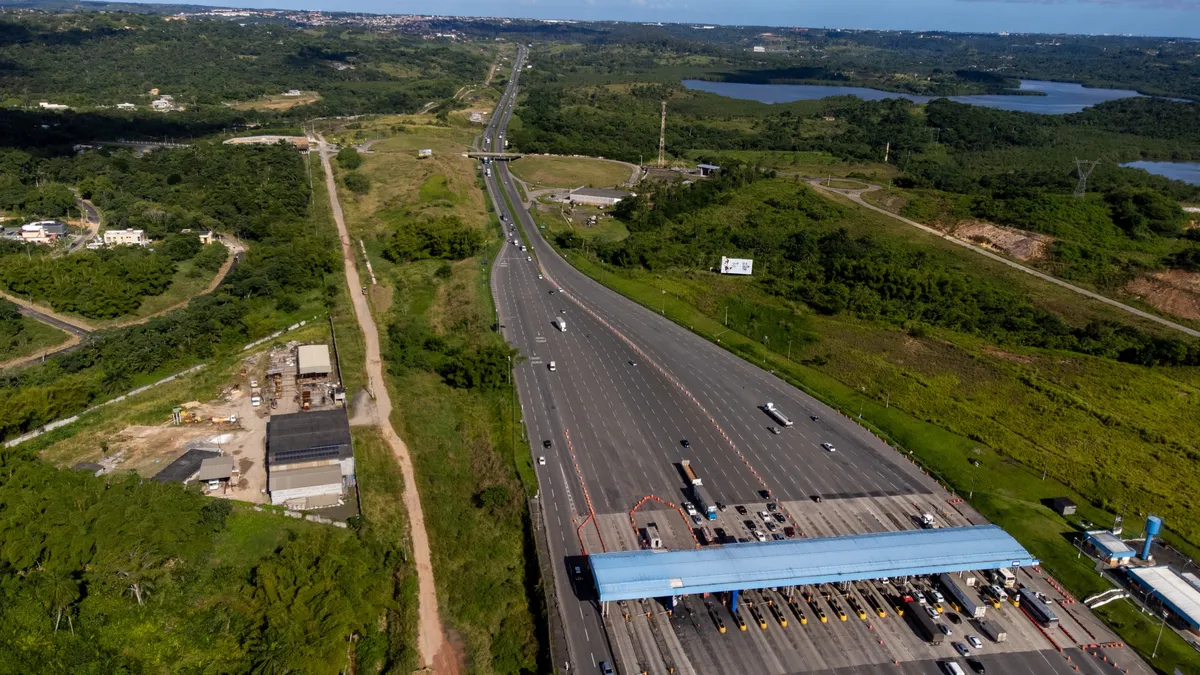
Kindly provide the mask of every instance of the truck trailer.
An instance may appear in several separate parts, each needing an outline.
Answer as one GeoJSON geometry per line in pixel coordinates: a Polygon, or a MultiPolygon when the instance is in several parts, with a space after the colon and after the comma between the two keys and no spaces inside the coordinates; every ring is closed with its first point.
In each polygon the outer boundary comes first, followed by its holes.
{"type": "Polygon", "coordinates": [[[978,624],[980,631],[991,640],[994,642],[1003,642],[1007,640],[1007,634],[1002,625],[994,620],[979,620],[978,624]]]}
{"type": "Polygon", "coordinates": [[[953,606],[961,613],[968,617],[978,619],[984,617],[986,606],[977,602],[948,574],[940,574],[939,580],[953,606]]]}
{"type": "Polygon", "coordinates": [[[793,426],[793,421],[785,415],[771,402],[767,402],[763,407],[764,411],[779,423],[785,427],[793,426]]]}
{"type": "Polygon", "coordinates": [[[908,615],[919,635],[926,641],[932,645],[940,645],[943,641],[944,635],[935,622],[918,602],[909,600],[908,604],[908,615]]]}
{"type": "Polygon", "coordinates": [[[708,520],[717,520],[717,509],[715,503],[709,496],[698,480],[692,486],[692,494],[698,508],[704,513],[708,520]]]}

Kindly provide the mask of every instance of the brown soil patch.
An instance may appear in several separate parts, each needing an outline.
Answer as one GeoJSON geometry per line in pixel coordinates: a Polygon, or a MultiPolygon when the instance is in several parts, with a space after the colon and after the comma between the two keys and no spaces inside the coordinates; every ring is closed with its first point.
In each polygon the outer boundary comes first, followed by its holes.
{"type": "Polygon", "coordinates": [[[1004,360],[1028,365],[1034,363],[1033,357],[1015,354],[990,347],[984,347],[983,350],[988,355],[1004,360]]]}
{"type": "Polygon", "coordinates": [[[952,232],[955,238],[973,243],[982,247],[1000,252],[1020,261],[1038,260],[1046,256],[1048,247],[1055,239],[1047,235],[992,224],[987,222],[974,220],[963,220],[956,224],[952,232]]]}
{"type": "Polygon", "coordinates": [[[1140,298],[1157,309],[1184,319],[1200,320],[1200,273],[1188,272],[1180,270],[1169,270],[1146,276],[1141,276],[1129,282],[1125,287],[1125,291],[1140,298]]]}

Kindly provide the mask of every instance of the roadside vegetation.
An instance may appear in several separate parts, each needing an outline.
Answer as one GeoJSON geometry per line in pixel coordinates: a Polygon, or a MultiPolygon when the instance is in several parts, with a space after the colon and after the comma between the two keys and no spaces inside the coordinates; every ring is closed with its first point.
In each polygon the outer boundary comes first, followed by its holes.
{"type": "Polygon", "coordinates": [[[64,342],[69,338],[65,333],[44,323],[22,316],[15,304],[0,298],[0,363],[28,355],[64,342]]]}
{"type": "Polygon", "coordinates": [[[516,413],[510,371],[518,358],[495,331],[487,265],[502,239],[497,218],[488,211],[473,162],[459,156],[474,134],[466,125],[420,116],[344,123],[326,134],[346,145],[359,138],[383,138],[360,161],[338,162],[339,174],[351,168],[371,179],[371,193],[341,198],[353,239],[362,238],[380,286],[367,289],[381,326],[385,325],[384,352],[396,407],[393,421],[412,453],[432,548],[436,584],[453,644],[461,644],[460,658],[472,672],[543,672],[549,667],[544,661],[544,612],[526,500],[535,489],[529,452],[516,413]],[[417,149],[433,148],[433,158],[417,159],[417,149]]]}
{"type": "Polygon", "coordinates": [[[511,163],[511,170],[513,175],[529,184],[531,189],[550,187],[569,188],[585,187],[602,188],[616,188],[630,181],[632,171],[630,166],[612,161],[590,158],[527,156],[511,163]]]}

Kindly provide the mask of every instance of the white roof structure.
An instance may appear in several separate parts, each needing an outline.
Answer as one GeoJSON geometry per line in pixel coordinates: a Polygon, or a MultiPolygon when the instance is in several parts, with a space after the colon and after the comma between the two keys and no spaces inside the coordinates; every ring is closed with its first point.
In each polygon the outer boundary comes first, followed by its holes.
{"type": "Polygon", "coordinates": [[[327,344],[318,344],[314,345],[302,345],[298,347],[297,355],[298,361],[298,372],[299,376],[326,374],[331,372],[331,362],[329,348],[327,344]]]}
{"type": "Polygon", "coordinates": [[[1126,570],[1128,574],[1146,587],[1179,617],[1195,628],[1200,627],[1200,591],[1168,566],[1156,566],[1154,567],[1130,567],[1126,570]]]}
{"type": "Polygon", "coordinates": [[[233,470],[234,462],[232,456],[224,456],[220,457],[208,458],[201,461],[199,472],[196,479],[201,482],[213,480],[230,479],[233,470]]]}

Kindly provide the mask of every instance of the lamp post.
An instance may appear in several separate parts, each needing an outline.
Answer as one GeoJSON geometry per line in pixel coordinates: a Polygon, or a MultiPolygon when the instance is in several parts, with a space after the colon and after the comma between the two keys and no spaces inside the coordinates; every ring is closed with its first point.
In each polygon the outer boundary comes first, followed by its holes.
{"type": "Polygon", "coordinates": [[[661,312],[665,317],[665,296],[666,292],[665,289],[661,289],[662,297],[662,303],[661,312]]]}
{"type": "Polygon", "coordinates": [[[1154,649],[1152,653],[1152,659],[1155,659],[1157,656],[1157,651],[1162,635],[1165,624],[1166,615],[1163,611],[1161,619],[1160,628],[1154,649]]]}

